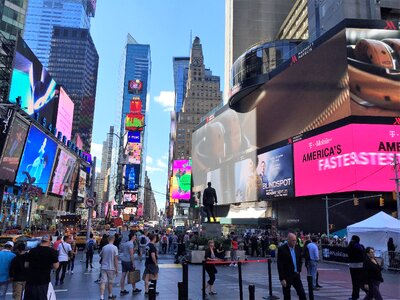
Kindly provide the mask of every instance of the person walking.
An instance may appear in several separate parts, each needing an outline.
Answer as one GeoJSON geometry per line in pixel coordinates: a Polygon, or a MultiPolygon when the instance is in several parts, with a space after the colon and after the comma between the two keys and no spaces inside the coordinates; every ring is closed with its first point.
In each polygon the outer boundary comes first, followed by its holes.
{"type": "Polygon", "coordinates": [[[158,259],[157,250],[155,246],[156,241],[158,237],[154,234],[149,234],[148,237],[150,241],[147,246],[146,248],[146,252],[145,269],[143,273],[143,278],[145,282],[145,295],[148,295],[149,291],[149,281],[151,281],[153,285],[157,295],[159,294],[156,290],[159,270],[158,263],[158,259]]]}
{"type": "Polygon", "coordinates": [[[352,295],[350,299],[354,300],[359,299],[360,288],[365,291],[361,281],[362,281],[363,265],[365,258],[365,250],[364,246],[360,243],[360,239],[358,235],[353,235],[347,248],[347,252],[349,261],[349,266],[352,283],[352,295]]]}
{"type": "MultiPolygon", "coordinates": [[[[136,237],[135,233],[129,233],[128,239],[130,239],[121,245],[121,251],[120,258],[121,262],[122,272],[120,283],[120,289],[121,287],[120,295],[122,296],[130,293],[125,288],[125,281],[127,273],[135,271],[134,254],[135,245],[136,237]]],[[[136,283],[132,282],[132,294],[136,294],[141,292],[142,290],[136,288],[136,283]]]]}
{"type": "Polygon", "coordinates": [[[364,280],[363,278],[364,285],[364,289],[368,292],[364,299],[365,300],[381,300],[383,299],[380,292],[379,287],[383,281],[382,272],[381,274],[382,268],[378,263],[375,257],[375,250],[371,247],[366,247],[366,258],[363,265],[363,272],[364,280]]]}
{"type": "Polygon", "coordinates": [[[142,257],[146,255],[146,249],[147,245],[149,242],[149,238],[147,237],[147,233],[142,233],[142,234],[139,239],[139,261],[142,261],[142,257]]]}
{"type": "Polygon", "coordinates": [[[312,276],[313,289],[318,291],[319,287],[317,285],[317,270],[319,258],[319,251],[318,247],[316,243],[317,239],[314,235],[311,239],[311,242],[307,243],[307,248],[309,255],[309,260],[308,265],[309,263],[308,272],[307,276],[312,276]]]}
{"type": "Polygon", "coordinates": [[[118,272],[118,248],[114,245],[115,237],[110,235],[108,238],[108,244],[102,248],[100,255],[102,261],[101,266],[101,270],[100,293],[100,299],[102,300],[104,299],[104,295],[106,284],[108,289],[108,299],[115,299],[116,296],[112,294],[112,290],[114,281],[118,272]]]}
{"type": "Polygon", "coordinates": [[[90,269],[93,269],[93,265],[92,264],[93,260],[94,250],[96,242],[93,238],[93,233],[90,233],[89,239],[86,243],[85,247],[86,255],[86,269],[87,271],[90,265],[90,269]]]}
{"type": "Polygon", "coordinates": [[[238,247],[238,243],[237,238],[238,237],[234,236],[231,241],[231,262],[230,266],[237,267],[237,263],[238,259],[237,255],[238,247]]]}
{"type": "Polygon", "coordinates": [[[13,295],[13,300],[22,300],[23,291],[24,291],[26,283],[26,271],[25,264],[27,255],[26,254],[26,246],[24,242],[19,242],[21,243],[17,243],[16,248],[17,256],[12,260],[9,273],[12,279],[13,295]]]}
{"type": "Polygon", "coordinates": [[[284,298],[284,300],[291,300],[291,293],[290,291],[292,285],[298,294],[299,300],[307,300],[305,293],[300,274],[301,274],[302,262],[301,253],[301,249],[296,245],[297,243],[296,235],[293,233],[289,233],[287,237],[287,242],[279,247],[278,251],[277,264],[279,277],[282,287],[284,298]]]}
{"type": "Polygon", "coordinates": [[[208,182],[207,185],[208,187],[204,190],[203,195],[203,205],[205,208],[208,222],[211,222],[211,215],[214,223],[216,221],[214,213],[214,203],[217,204],[217,197],[216,190],[211,186],[211,182],[208,182]]]}
{"type": "Polygon", "coordinates": [[[72,276],[73,273],[74,275],[74,267],[75,259],[77,252],[77,248],[75,240],[76,239],[70,238],[68,243],[70,244],[72,253],[70,254],[66,273],[70,272],[72,276]]]}
{"type": "Polygon", "coordinates": [[[396,245],[395,245],[392,237],[391,236],[388,240],[387,244],[387,248],[389,259],[389,268],[393,267],[394,262],[395,258],[396,245]]]}
{"type": "Polygon", "coordinates": [[[164,233],[161,238],[162,253],[165,254],[167,253],[168,245],[168,235],[167,237],[166,233],[164,233]]]}
{"type": "Polygon", "coordinates": [[[53,249],[57,251],[58,251],[58,247],[59,245],[62,241],[62,236],[60,235],[58,235],[56,240],[53,245],[53,249]]]}
{"type": "Polygon", "coordinates": [[[26,257],[25,267],[27,268],[27,277],[24,296],[24,300],[48,300],[48,292],[50,288],[52,290],[50,274],[52,269],[58,270],[59,266],[57,251],[51,248],[51,237],[47,235],[42,237],[40,245],[30,250],[26,257]]]}
{"type": "Polygon", "coordinates": [[[209,277],[209,280],[207,281],[206,290],[209,289],[209,295],[216,295],[217,293],[214,288],[214,283],[216,278],[215,274],[217,273],[217,268],[216,270],[215,264],[207,264],[207,261],[213,261],[218,260],[215,253],[215,244],[213,240],[209,240],[208,243],[208,247],[206,251],[205,252],[205,261],[206,259],[205,269],[209,277]]]}
{"type": "Polygon", "coordinates": [[[61,284],[61,286],[64,282],[64,280],[68,264],[70,257],[72,254],[72,249],[70,243],[69,244],[70,237],[66,235],[66,236],[63,237],[63,241],[59,244],[58,249],[58,260],[60,264],[58,270],[57,268],[56,274],[55,285],[61,284]],[[61,273],[61,279],[60,276],[60,271],[61,273]]]}
{"type": "Polygon", "coordinates": [[[4,246],[4,248],[0,253],[0,300],[5,300],[6,295],[10,279],[10,275],[9,273],[12,260],[17,256],[13,253],[11,251],[15,244],[11,241],[7,241],[4,246]]]}

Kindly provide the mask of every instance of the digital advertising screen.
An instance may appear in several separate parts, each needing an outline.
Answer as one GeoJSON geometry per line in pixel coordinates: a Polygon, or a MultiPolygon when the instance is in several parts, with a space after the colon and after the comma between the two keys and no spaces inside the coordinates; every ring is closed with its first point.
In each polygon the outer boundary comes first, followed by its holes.
{"type": "Polygon", "coordinates": [[[133,98],[130,102],[130,113],[135,114],[141,114],[142,112],[142,101],[137,97],[138,98],[133,98]]]}
{"type": "Polygon", "coordinates": [[[140,164],[141,162],[142,143],[130,143],[128,142],[126,146],[126,150],[125,154],[127,155],[127,159],[129,164],[140,164]]]}
{"type": "Polygon", "coordinates": [[[256,168],[257,166],[255,160],[251,158],[246,158],[246,159],[239,161],[235,163],[235,202],[239,203],[247,201],[256,201],[258,198],[258,192],[262,186],[262,182],[256,168]]]}
{"type": "Polygon", "coordinates": [[[57,130],[67,137],[67,140],[71,140],[72,127],[74,111],[74,104],[64,89],[61,86],[59,89],[59,95],[57,115],[56,126],[57,130]]]}
{"type": "Polygon", "coordinates": [[[57,105],[54,100],[57,92],[56,83],[47,71],[42,65],[21,37],[17,42],[16,50],[13,63],[13,69],[9,97],[9,101],[12,103],[17,103],[17,98],[20,98],[20,102],[21,108],[27,113],[32,116],[36,113],[39,113],[39,119],[46,118],[47,124],[51,124],[55,127],[56,109],[57,105]]]}
{"type": "Polygon", "coordinates": [[[54,173],[52,181],[52,185],[49,189],[49,192],[62,196],[63,196],[66,190],[66,186],[70,186],[73,183],[72,178],[75,166],[76,160],[72,155],[61,149],[60,148],[56,165],[54,169],[54,173]]]}
{"type": "Polygon", "coordinates": [[[132,202],[137,204],[138,200],[138,194],[137,192],[133,193],[134,192],[124,192],[123,197],[123,201],[126,202],[132,202]]]}
{"type": "Polygon", "coordinates": [[[394,125],[372,124],[350,124],[294,143],[294,160],[295,192],[296,196],[303,196],[354,191],[382,191],[389,192],[395,190],[393,165],[395,153],[400,153],[400,126],[394,125]]]}
{"type": "Polygon", "coordinates": [[[126,165],[125,168],[125,190],[134,191],[132,190],[137,190],[139,186],[140,172],[140,165],[134,164],[130,165],[126,165]]]}
{"type": "Polygon", "coordinates": [[[143,82],[137,79],[135,80],[129,80],[128,83],[128,92],[131,94],[137,94],[141,93],[143,86],[143,82]]]}
{"type": "Polygon", "coordinates": [[[130,143],[141,143],[141,133],[137,131],[128,131],[127,136],[127,141],[130,143]]]}
{"type": "Polygon", "coordinates": [[[125,129],[129,131],[141,131],[143,130],[144,122],[144,115],[142,114],[135,114],[129,113],[126,115],[125,124],[125,129]]]}
{"type": "Polygon", "coordinates": [[[86,198],[87,192],[86,186],[87,182],[88,172],[87,174],[84,170],[80,169],[79,172],[78,190],[77,193],[78,197],[82,198],[86,198]]]}
{"type": "Polygon", "coordinates": [[[191,174],[192,166],[190,160],[175,160],[173,166],[173,176],[171,190],[171,194],[172,198],[176,199],[185,200],[190,200],[191,194],[191,174]]]}
{"type": "Polygon", "coordinates": [[[57,143],[44,133],[34,126],[31,126],[25,145],[22,157],[17,174],[16,180],[16,184],[21,184],[30,180],[32,184],[41,188],[44,194],[46,192],[51,178],[52,167],[57,153],[57,143]]]}
{"type": "Polygon", "coordinates": [[[286,146],[275,149],[258,155],[257,175],[258,174],[262,184],[258,191],[258,200],[269,200],[286,197],[294,197],[293,161],[292,158],[292,145],[286,145],[286,146]]]}
{"type": "Polygon", "coordinates": [[[5,107],[0,107],[0,156],[2,152],[8,135],[9,130],[13,121],[14,111],[13,109],[5,107]]]}
{"type": "Polygon", "coordinates": [[[19,163],[25,143],[26,138],[28,133],[29,125],[27,124],[17,117],[15,117],[9,131],[8,138],[4,149],[2,158],[0,162],[0,179],[5,180],[9,182],[14,182],[18,168],[19,163]]]}

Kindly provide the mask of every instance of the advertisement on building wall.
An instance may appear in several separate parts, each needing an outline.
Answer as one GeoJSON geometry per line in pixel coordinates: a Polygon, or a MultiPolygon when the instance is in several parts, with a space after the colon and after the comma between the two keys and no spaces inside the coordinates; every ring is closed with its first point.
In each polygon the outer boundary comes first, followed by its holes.
{"type": "Polygon", "coordinates": [[[17,103],[17,99],[19,99],[21,108],[32,117],[35,113],[39,113],[39,119],[46,118],[46,123],[55,126],[56,110],[57,105],[54,100],[57,92],[56,83],[47,71],[39,61],[21,37],[17,42],[16,50],[13,63],[13,69],[9,97],[9,101],[12,103],[17,103]]]}
{"type": "Polygon", "coordinates": [[[56,126],[58,132],[62,132],[63,135],[66,136],[67,140],[71,140],[72,127],[74,111],[74,104],[68,95],[61,86],[59,89],[59,95],[57,115],[56,126]]]}
{"type": "Polygon", "coordinates": [[[126,150],[125,152],[129,164],[140,164],[141,162],[142,143],[130,143],[128,142],[126,146],[126,150]]]}
{"type": "Polygon", "coordinates": [[[54,163],[57,150],[57,143],[44,133],[34,126],[31,126],[25,145],[21,161],[19,167],[16,179],[16,183],[19,184],[26,182],[30,183],[41,188],[43,193],[45,193],[49,184],[53,163],[54,163]]]}
{"type": "Polygon", "coordinates": [[[141,114],[142,112],[142,102],[139,97],[134,97],[130,102],[130,113],[135,114],[141,114]]]}
{"type": "Polygon", "coordinates": [[[17,117],[15,117],[9,131],[7,142],[4,149],[2,158],[0,164],[0,179],[5,180],[11,183],[15,180],[16,174],[21,156],[24,148],[26,138],[28,133],[29,125],[27,124],[17,117]]]}
{"type": "Polygon", "coordinates": [[[128,131],[127,136],[127,141],[130,143],[141,143],[141,133],[137,131],[128,131]]]}
{"type": "Polygon", "coordinates": [[[141,80],[135,79],[137,80],[129,80],[128,83],[128,92],[131,94],[140,94],[142,92],[143,84],[141,80]]]}
{"type": "Polygon", "coordinates": [[[54,169],[54,174],[52,180],[52,184],[50,188],[49,187],[49,192],[53,193],[57,195],[63,196],[67,190],[66,191],[66,187],[72,185],[72,178],[76,160],[73,156],[69,154],[65,151],[59,148],[59,153],[57,159],[56,166],[54,169]]]}
{"type": "Polygon", "coordinates": [[[140,165],[133,164],[131,165],[126,165],[125,168],[125,185],[124,183],[125,190],[131,191],[136,190],[139,188],[140,170],[140,165]]]}
{"type": "Polygon", "coordinates": [[[395,190],[393,165],[395,153],[400,153],[400,126],[396,125],[370,124],[350,124],[294,143],[294,158],[295,190],[296,196],[304,196],[352,191],[382,191],[389,192],[395,190]]]}
{"type": "Polygon", "coordinates": [[[171,190],[171,194],[172,198],[176,199],[185,200],[189,200],[191,195],[191,172],[192,168],[190,160],[175,160],[173,166],[173,176],[171,190]]]}
{"type": "Polygon", "coordinates": [[[294,195],[293,163],[292,154],[292,145],[287,145],[258,155],[257,175],[260,177],[262,185],[258,192],[258,200],[264,200],[275,199],[285,197],[293,197],[294,195]]]}
{"type": "Polygon", "coordinates": [[[132,131],[142,131],[144,126],[144,115],[142,114],[135,114],[129,113],[126,115],[125,124],[125,130],[132,131]]]}
{"type": "Polygon", "coordinates": [[[79,171],[79,175],[78,188],[77,196],[81,198],[86,198],[87,192],[86,186],[87,182],[87,177],[88,175],[84,170],[80,169],[79,171]]]}

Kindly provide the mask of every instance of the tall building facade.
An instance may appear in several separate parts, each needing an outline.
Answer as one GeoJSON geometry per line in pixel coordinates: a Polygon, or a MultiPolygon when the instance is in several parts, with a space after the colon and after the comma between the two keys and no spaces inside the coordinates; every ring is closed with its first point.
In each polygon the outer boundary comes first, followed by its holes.
{"type": "Polygon", "coordinates": [[[26,15],[28,4],[28,0],[0,0],[0,14],[1,18],[0,23],[0,32],[6,39],[15,40],[17,39],[18,34],[23,34],[25,27],[26,15]]]}
{"type": "Polygon", "coordinates": [[[70,27],[77,28],[90,29],[90,17],[93,17],[95,12],[95,2],[88,0],[30,0],[28,6],[26,21],[26,29],[24,33],[24,39],[43,65],[47,68],[48,66],[51,48],[51,43],[54,26],[70,27]]]}
{"type": "Polygon", "coordinates": [[[105,202],[109,200],[109,190],[110,172],[112,157],[113,144],[114,136],[114,126],[110,126],[109,132],[107,134],[107,138],[103,143],[101,163],[101,170],[99,179],[100,183],[100,189],[97,198],[98,202],[105,202]]]}
{"type": "Polygon", "coordinates": [[[144,197],[143,212],[143,216],[145,221],[158,221],[158,210],[153,190],[152,189],[151,182],[148,176],[147,175],[147,171],[145,172],[144,191],[144,197]]]}
{"type": "Polygon", "coordinates": [[[177,122],[176,139],[173,151],[173,159],[191,159],[192,133],[195,126],[200,123],[202,117],[213,109],[221,104],[222,100],[222,94],[220,88],[220,77],[212,75],[212,71],[205,68],[202,47],[199,37],[196,37],[193,42],[191,51],[186,90],[182,111],[178,116],[177,122]]]}
{"type": "Polygon", "coordinates": [[[57,83],[65,87],[74,103],[74,114],[72,134],[73,140],[77,141],[78,135],[83,142],[83,150],[90,153],[96,92],[99,56],[88,29],[84,29],[54,26],[54,29],[51,42],[51,50],[48,67],[49,72],[57,83]]]}
{"type": "Polygon", "coordinates": [[[174,111],[178,113],[181,112],[184,98],[186,89],[186,84],[188,77],[188,70],[190,61],[190,57],[174,57],[173,60],[174,83],[175,94],[175,98],[174,111]]]}
{"type": "Polygon", "coordinates": [[[269,41],[274,40],[277,33],[282,23],[293,5],[294,0],[226,0],[225,11],[225,66],[224,71],[225,75],[224,94],[224,102],[227,102],[229,95],[229,90],[231,79],[231,69],[232,65],[237,58],[249,48],[253,45],[262,41],[269,41]]]}
{"type": "Polygon", "coordinates": [[[283,22],[281,26],[279,31],[276,36],[276,39],[295,39],[297,40],[301,39],[305,40],[309,38],[308,25],[308,0],[296,0],[294,5],[283,22]]]}

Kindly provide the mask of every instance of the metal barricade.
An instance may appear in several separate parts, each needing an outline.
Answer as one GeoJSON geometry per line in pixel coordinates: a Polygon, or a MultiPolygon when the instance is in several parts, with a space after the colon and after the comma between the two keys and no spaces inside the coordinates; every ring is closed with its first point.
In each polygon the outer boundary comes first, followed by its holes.
{"type": "Polygon", "coordinates": [[[384,264],[384,268],[387,270],[400,271],[400,251],[387,251],[382,253],[384,254],[382,255],[384,264]]]}

